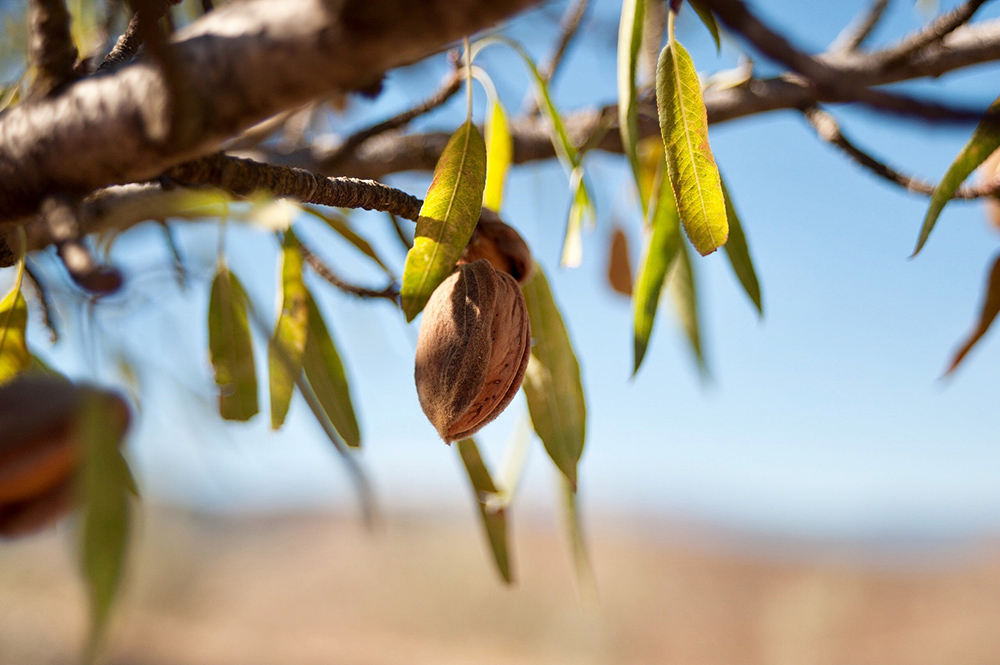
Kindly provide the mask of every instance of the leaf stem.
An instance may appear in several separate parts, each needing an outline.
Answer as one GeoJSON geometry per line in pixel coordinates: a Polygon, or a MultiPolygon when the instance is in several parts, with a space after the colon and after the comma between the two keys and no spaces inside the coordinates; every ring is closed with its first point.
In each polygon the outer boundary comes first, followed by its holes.
{"type": "Polygon", "coordinates": [[[472,55],[470,42],[467,35],[463,40],[466,58],[466,81],[467,115],[467,121],[471,122],[473,109],[472,68],[472,55]]]}

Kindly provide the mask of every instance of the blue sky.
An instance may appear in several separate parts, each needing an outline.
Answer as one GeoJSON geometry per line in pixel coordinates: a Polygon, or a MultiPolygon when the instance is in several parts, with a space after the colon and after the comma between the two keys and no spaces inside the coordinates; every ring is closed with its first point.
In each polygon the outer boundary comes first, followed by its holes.
{"type": "MultiPolygon", "coordinates": [[[[522,232],[546,269],[581,360],[589,409],[588,440],[582,463],[581,495],[588,510],[707,521],[756,531],[813,537],[949,537],[1000,531],[1000,452],[996,403],[1000,340],[990,334],[951,382],[938,381],[949,355],[974,322],[988,263],[1000,245],[977,204],[949,205],[922,255],[909,261],[927,201],[876,180],[818,140],[795,112],[782,112],[712,127],[711,142],[744,223],[763,287],[766,317],[759,322],[721,255],[697,261],[711,382],[700,381],[665,299],[643,369],[631,380],[631,307],[604,285],[605,247],[614,222],[625,226],[635,263],[642,245],[623,158],[595,153],[587,162],[599,209],[598,229],[585,239],[584,265],[572,271],[557,266],[566,208],[566,176],[555,162],[518,167],[512,172],[503,215],[522,232]]],[[[148,495],[199,507],[269,509],[298,506],[352,507],[347,476],[298,398],[286,430],[272,437],[262,414],[249,426],[223,425],[214,418],[204,318],[217,234],[213,225],[186,225],[178,234],[198,278],[186,293],[172,287],[166,255],[154,229],[139,229],[120,238],[115,254],[137,276],[125,300],[95,310],[104,341],[64,342],[50,355],[71,371],[112,380],[115,363],[93,348],[119,349],[140,366],[146,415],[130,450],[148,495]]],[[[441,511],[467,510],[470,496],[455,452],[444,446],[421,414],[411,376],[416,330],[386,304],[360,302],[312,281],[348,366],[365,438],[363,460],[385,505],[441,511]]],[[[971,127],[940,127],[833,108],[848,136],[904,170],[936,180],[971,133],[971,127]]],[[[618,3],[600,0],[553,91],[564,111],[615,98],[613,49],[618,3]]],[[[837,3],[763,0],[754,4],[811,50],[823,48],[867,1],[837,3]]],[[[432,90],[448,66],[439,58],[388,79],[382,97],[358,104],[334,126],[357,127],[407,107],[432,90]]],[[[264,233],[233,228],[228,259],[260,306],[273,303],[275,242],[264,233]]],[[[975,68],[913,89],[932,93],[944,87],[956,100],[985,105],[996,95],[997,66],[975,68]]],[[[677,33],[705,73],[735,65],[738,51],[730,41],[718,58],[705,30],[687,10],[677,33]]],[[[482,59],[510,109],[519,109],[527,81],[520,61],[491,48],[482,59]]],[[[534,444],[521,497],[522,510],[546,513],[553,501],[551,464],[534,444]]],[[[307,223],[302,232],[344,271],[375,284],[379,276],[323,229],[307,223]]],[[[521,398],[480,436],[494,465],[527,414],[521,398]]],[[[882,39],[918,27],[927,18],[906,1],[898,1],[875,38],[882,39]]],[[[380,216],[354,214],[355,227],[377,241],[398,268],[403,258],[380,216]]],[[[547,54],[551,22],[522,18],[512,32],[537,55],[547,54]]],[[[464,112],[460,98],[418,125],[453,128],[464,112]]],[[[403,174],[391,182],[420,196],[427,187],[426,175],[403,174]]],[[[482,119],[483,95],[477,89],[477,118],[482,119]]],[[[38,346],[45,338],[36,325],[32,336],[38,346]]],[[[543,11],[558,17],[561,4],[543,11]]]]}

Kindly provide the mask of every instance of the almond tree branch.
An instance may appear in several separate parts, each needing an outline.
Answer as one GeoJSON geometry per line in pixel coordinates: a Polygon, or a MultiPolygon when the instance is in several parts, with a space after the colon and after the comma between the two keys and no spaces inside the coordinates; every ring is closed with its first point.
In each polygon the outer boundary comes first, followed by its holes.
{"type": "Polygon", "coordinates": [[[841,32],[830,47],[831,51],[853,51],[858,49],[871,34],[883,16],[890,0],[873,0],[868,9],[841,32]]]}
{"type": "Polygon", "coordinates": [[[31,59],[36,68],[36,76],[33,93],[41,97],[51,96],[75,78],[74,69],[78,54],[70,32],[71,19],[64,0],[32,0],[30,8],[30,19],[31,27],[30,50],[31,59]]]}
{"type": "MultiPolygon", "coordinates": [[[[819,138],[835,146],[856,163],[883,179],[900,186],[908,191],[929,196],[935,191],[936,185],[902,173],[859,148],[844,136],[837,121],[828,113],[816,107],[812,107],[803,111],[804,116],[815,130],[819,138]]],[[[951,198],[968,200],[994,196],[1000,193],[1000,178],[979,185],[959,187],[951,198]]]]}
{"type": "Polygon", "coordinates": [[[951,11],[939,16],[924,29],[904,39],[896,46],[886,51],[882,56],[883,67],[893,67],[904,61],[916,53],[941,40],[956,29],[969,22],[975,13],[987,0],[969,0],[951,11]]]}
{"type": "Polygon", "coordinates": [[[399,292],[395,284],[390,284],[382,290],[371,289],[347,283],[334,273],[331,268],[318,257],[315,252],[302,242],[301,238],[296,237],[303,259],[320,277],[342,291],[363,298],[377,298],[386,299],[398,305],[399,292]]]}

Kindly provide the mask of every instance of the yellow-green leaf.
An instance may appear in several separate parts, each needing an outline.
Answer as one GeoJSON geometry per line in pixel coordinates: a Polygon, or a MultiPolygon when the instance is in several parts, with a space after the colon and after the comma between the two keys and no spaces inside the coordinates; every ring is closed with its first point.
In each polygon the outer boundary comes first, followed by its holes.
{"type": "Polygon", "coordinates": [[[356,233],[345,218],[337,213],[327,213],[312,206],[303,206],[303,210],[323,221],[333,230],[345,240],[378,265],[389,277],[395,279],[394,275],[368,241],[356,233]]]}
{"type": "Polygon", "coordinates": [[[579,366],[566,329],[541,267],[536,265],[534,277],[522,287],[529,315],[532,335],[534,342],[523,385],[533,426],[543,443],[550,457],[575,489],[577,480],[577,466],[583,450],[586,432],[586,407],[579,366]]]}
{"type": "Polygon", "coordinates": [[[573,192],[573,196],[568,216],[560,264],[564,267],[578,267],[582,261],[582,231],[585,218],[590,219],[592,224],[596,217],[594,208],[585,181],[583,167],[576,167],[571,174],[571,183],[570,187],[573,192]]]}
{"type": "Polygon", "coordinates": [[[504,581],[508,584],[513,582],[507,530],[506,513],[504,508],[492,510],[486,505],[489,496],[496,495],[498,491],[484,462],[474,439],[465,439],[458,442],[457,446],[468,475],[478,506],[481,518],[497,569],[504,581]]]}
{"type": "Polygon", "coordinates": [[[644,254],[633,293],[634,351],[634,373],[638,372],[648,347],[664,283],[669,269],[675,261],[682,241],[678,214],[674,202],[672,190],[664,168],[660,167],[659,186],[653,208],[651,230],[647,238],[644,254]]]}
{"type": "Polygon", "coordinates": [[[289,229],[284,236],[280,261],[280,293],[278,317],[274,332],[269,344],[269,367],[271,418],[271,427],[276,430],[282,426],[286,417],[297,379],[302,370],[302,360],[305,348],[308,329],[308,315],[306,288],[302,279],[303,259],[294,233],[289,229]]]}
{"type": "MultiPolygon", "coordinates": [[[[636,81],[638,55],[643,36],[644,0],[623,0],[619,28],[617,54],[618,111],[619,129],[623,148],[632,170],[638,188],[641,192],[640,168],[636,148],[638,137],[638,119],[636,81]]],[[[640,197],[645,215],[645,201],[640,197]]]]}
{"type": "Polygon", "coordinates": [[[493,99],[485,123],[487,160],[486,181],[483,197],[483,206],[496,211],[500,210],[506,178],[513,156],[513,142],[509,132],[508,124],[504,108],[498,99],[493,99]]]}
{"type": "Polygon", "coordinates": [[[984,118],[977,127],[968,143],[965,145],[933,192],[929,208],[926,214],[913,255],[918,254],[926,242],[943,209],[966,178],[996,150],[1000,147],[1000,96],[990,106],[984,118]]]}
{"type": "Polygon", "coordinates": [[[306,298],[308,329],[302,364],[306,378],[327,417],[346,444],[352,447],[360,447],[361,440],[359,428],[352,403],[349,386],[345,371],[333,339],[313,298],[307,289],[306,298]]]}
{"type": "Polygon", "coordinates": [[[409,322],[422,310],[435,288],[450,274],[471,236],[480,215],[486,175],[486,151],[483,138],[479,130],[468,120],[452,136],[439,159],[416,226],[414,244],[407,255],[401,287],[402,307],[409,322]]]}
{"type": "Polygon", "coordinates": [[[32,360],[26,344],[27,305],[20,288],[16,286],[0,303],[0,386],[30,368],[32,360]]]}
{"type": "Polygon", "coordinates": [[[680,243],[681,247],[677,253],[677,260],[674,264],[672,274],[668,277],[669,287],[674,303],[677,314],[690,346],[700,373],[705,378],[708,374],[708,367],[704,356],[701,335],[700,319],[694,269],[687,247],[684,243],[680,243]]]}
{"type": "Polygon", "coordinates": [[[1000,255],[998,255],[994,262],[987,281],[985,293],[978,322],[976,327],[962,346],[955,354],[945,374],[953,373],[965,357],[987,332],[1000,312],[1000,255]]]}
{"type": "Polygon", "coordinates": [[[710,33],[717,48],[717,52],[721,52],[721,41],[719,28],[714,15],[710,9],[704,4],[703,0],[690,0],[688,1],[710,33]]]}
{"type": "Polygon", "coordinates": [[[83,508],[80,554],[91,605],[91,628],[88,649],[90,660],[95,657],[100,647],[109,615],[120,584],[125,562],[129,527],[129,495],[134,487],[134,481],[120,450],[128,425],[128,418],[119,399],[100,391],[84,389],[77,420],[77,434],[85,452],[82,474],[83,508]]]}
{"type": "Polygon", "coordinates": [[[657,101],[660,127],[665,150],[668,172],[682,226],[697,251],[703,255],[710,254],[725,244],[728,234],[726,211],[719,173],[709,145],[707,117],[698,76],[689,54],[674,38],[661,51],[657,69],[657,101]]]}
{"type": "Polygon", "coordinates": [[[218,270],[212,284],[208,318],[210,358],[215,371],[215,381],[219,389],[219,408],[221,417],[228,420],[247,421],[258,412],[257,383],[251,338],[247,316],[247,296],[238,278],[223,265],[218,270]]]}
{"type": "Polygon", "coordinates": [[[722,181],[723,192],[725,197],[728,222],[730,231],[728,240],[724,248],[725,253],[734,272],[745,292],[755,306],[760,316],[763,316],[762,300],[760,286],[753,262],[750,255],[748,245],[742,225],[724,181],[722,181]]]}

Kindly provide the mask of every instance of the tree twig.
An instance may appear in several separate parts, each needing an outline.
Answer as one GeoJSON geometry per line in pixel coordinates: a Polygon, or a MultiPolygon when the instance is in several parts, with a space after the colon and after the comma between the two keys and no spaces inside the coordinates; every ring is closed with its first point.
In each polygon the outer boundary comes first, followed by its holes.
{"type": "Polygon", "coordinates": [[[25,260],[25,272],[33,286],[36,292],[40,306],[43,324],[50,333],[50,340],[53,344],[59,340],[59,332],[54,323],[54,319],[52,315],[53,308],[48,290],[45,286],[44,282],[40,277],[36,266],[33,261],[25,260]]]}
{"type": "Polygon", "coordinates": [[[348,283],[335,274],[329,266],[324,262],[297,236],[296,238],[304,261],[323,279],[342,291],[363,298],[377,298],[386,299],[398,305],[399,292],[394,282],[381,290],[362,287],[348,283]]]}
{"type": "Polygon", "coordinates": [[[890,68],[897,65],[931,45],[939,42],[945,37],[969,21],[980,7],[989,0],[969,0],[951,11],[939,16],[925,28],[910,36],[903,39],[899,44],[883,53],[881,57],[882,66],[890,68]]]}
{"type": "MultiPolygon", "coordinates": [[[[844,136],[838,123],[830,114],[816,107],[803,110],[804,116],[816,132],[819,138],[838,148],[853,161],[882,179],[900,186],[908,191],[928,196],[934,193],[936,185],[903,173],[877,159],[857,146],[844,136]]],[[[961,186],[951,198],[969,200],[997,195],[1000,190],[1000,179],[995,179],[975,186],[961,186]]]]}
{"type": "Polygon", "coordinates": [[[74,66],[79,56],[71,35],[71,17],[63,0],[31,0],[31,25],[30,54],[37,71],[33,92],[41,97],[50,96],[75,79],[74,66]]]}
{"type": "MultiPolygon", "coordinates": [[[[539,69],[539,74],[547,84],[551,82],[558,71],[563,60],[569,45],[577,33],[588,8],[589,0],[574,0],[572,4],[568,7],[560,22],[560,33],[552,53],[549,58],[539,69]]],[[[536,96],[531,95],[523,113],[527,115],[534,115],[538,109],[536,96]]]]}
{"type": "Polygon", "coordinates": [[[857,50],[871,34],[883,16],[890,0],[873,0],[867,9],[839,34],[830,47],[830,51],[843,51],[848,52],[857,50]]]}

